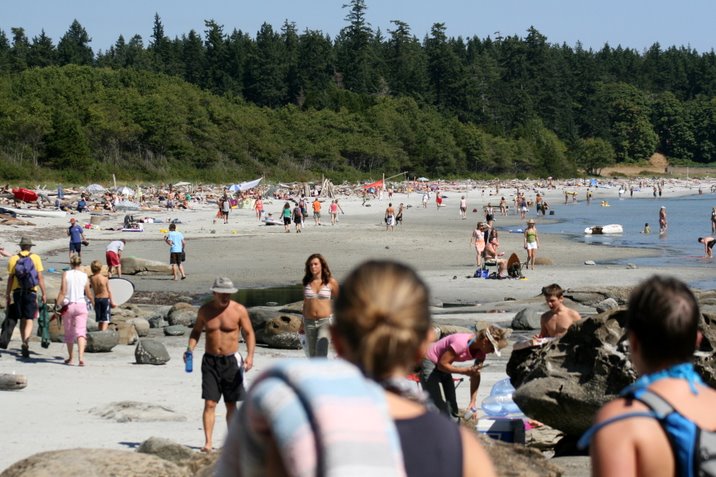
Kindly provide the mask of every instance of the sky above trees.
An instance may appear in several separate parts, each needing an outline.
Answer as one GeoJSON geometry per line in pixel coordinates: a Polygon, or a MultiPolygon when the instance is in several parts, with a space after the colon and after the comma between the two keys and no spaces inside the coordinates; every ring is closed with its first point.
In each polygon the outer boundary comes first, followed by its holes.
{"type": "MultiPolygon", "coordinates": [[[[671,46],[689,46],[700,52],[712,51],[715,43],[711,22],[716,16],[716,3],[712,0],[693,0],[683,3],[666,0],[611,0],[589,1],[541,0],[503,0],[499,1],[453,0],[438,2],[431,0],[369,0],[367,18],[373,29],[384,31],[391,27],[390,20],[401,20],[409,25],[413,34],[422,39],[436,22],[445,23],[447,35],[469,37],[524,36],[529,27],[533,26],[548,38],[549,42],[574,46],[579,40],[585,48],[601,49],[607,42],[613,47],[620,45],[642,51],[657,42],[664,48],[671,46]]],[[[204,28],[204,20],[213,19],[228,32],[235,28],[253,36],[265,21],[277,28],[286,20],[295,23],[298,30],[313,29],[334,36],[345,26],[344,0],[264,0],[260,2],[244,0],[204,0],[200,2],[185,0],[126,0],[122,2],[99,2],[95,0],[34,0],[25,2],[4,2],[0,19],[0,28],[9,34],[11,27],[22,27],[30,39],[43,31],[56,43],[76,18],[83,25],[92,39],[91,46],[95,52],[107,49],[115,43],[120,34],[127,38],[139,33],[145,40],[150,37],[155,12],[162,18],[167,36],[171,38],[185,34],[193,29],[200,33],[204,28]]]]}

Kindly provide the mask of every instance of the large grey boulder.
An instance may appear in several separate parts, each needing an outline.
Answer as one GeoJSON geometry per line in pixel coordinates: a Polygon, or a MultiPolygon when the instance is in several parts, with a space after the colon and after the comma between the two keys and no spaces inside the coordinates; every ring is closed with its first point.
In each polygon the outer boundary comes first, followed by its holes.
{"type": "Polygon", "coordinates": [[[595,287],[591,288],[570,288],[564,292],[564,297],[574,302],[590,307],[594,307],[598,303],[608,298],[614,299],[619,305],[623,305],[627,303],[630,294],[633,288],[631,287],[595,287]]]}
{"type": "Polygon", "coordinates": [[[300,316],[276,312],[276,316],[266,322],[256,333],[257,342],[265,344],[272,348],[285,349],[301,349],[298,333],[302,323],[302,317],[300,316]]]}
{"type": "Polygon", "coordinates": [[[256,306],[248,309],[249,317],[253,328],[256,333],[266,328],[266,324],[283,313],[279,307],[256,306]]]}
{"type": "Polygon", "coordinates": [[[168,263],[140,258],[123,256],[121,260],[122,270],[123,273],[128,275],[145,274],[154,274],[169,275],[173,273],[171,267],[168,263]]]}
{"type": "Polygon", "coordinates": [[[193,474],[189,470],[157,456],[141,453],[109,449],[78,449],[72,449],[44,452],[38,453],[15,463],[3,471],[2,477],[79,477],[104,476],[141,476],[164,477],[187,477],[193,474]]]}
{"type": "MultiPolygon", "coordinates": [[[[636,373],[629,359],[626,347],[626,332],[623,326],[626,318],[626,310],[616,309],[596,316],[583,319],[572,326],[564,336],[543,346],[513,351],[506,370],[516,391],[513,397],[515,402],[525,414],[573,437],[578,437],[590,426],[598,409],[607,402],[615,398],[623,388],[635,381],[636,373]]],[[[700,328],[704,336],[700,350],[695,359],[695,367],[707,383],[713,387],[716,383],[714,352],[716,341],[716,316],[705,315],[700,328]]]]}
{"type": "Polygon", "coordinates": [[[119,344],[126,345],[132,345],[136,344],[139,338],[138,334],[134,325],[129,321],[123,322],[112,323],[119,335],[119,344]]]}
{"type": "Polygon", "coordinates": [[[544,312],[544,310],[530,307],[531,308],[524,308],[516,314],[511,323],[511,327],[515,330],[539,330],[541,326],[540,320],[541,316],[544,312]]]}
{"type": "Polygon", "coordinates": [[[118,332],[110,329],[103,331],[88,332],[86,337],[87,341],[86,347],[86,351],[91,353],[106,352],[110,352],[113,348],[119,344],[120,336],[118,332]]]}
{"type": "Polygon", "coordinates": [[[185,446],[177,443],[169,439],[157,437],[150,437],[141,444],[137,450],[137,451],[141,453],[154,455],[171,462],[178,463],[192,458],[194,454],[192,450],[185,446]]]}
{"type": "Polygon", "coordinates": [[[181,325],[189,327],[193,326],[196,320],[198,308],[187,303],[176,303],[169,311],[167,315],[167,321],[169,325],[181,325]]]}
{"type": "Polygon", "coordinates": [[[145,317],[149,323],[151,328],[162,328],[168,324],[166,320],[169,312],[173,308],[170,306],[157,306],[152,309],[145,317]]]}
{"type": "Polygon", "coordinates": [[[135,359],[137,364],[143,364],[162,365],[170,361],[170,356],[165,346],[161,342],[154,340],[144,338],[146,339],[140,339],[135,349],[135,359]]]}
{"type": "Polygon", "coordinates": [[[133,325],[136,330],[138,337],[146,337],[148,334],[150,329],[150,325],[147,319],[136,317],[138,318],[133,318],[127,321],[127,323],[133,325]]]}

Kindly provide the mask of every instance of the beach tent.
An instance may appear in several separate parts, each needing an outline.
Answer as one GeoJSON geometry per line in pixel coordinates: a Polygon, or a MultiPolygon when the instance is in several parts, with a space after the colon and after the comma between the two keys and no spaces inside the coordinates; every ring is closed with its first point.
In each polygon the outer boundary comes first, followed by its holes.
{"type": "Polygon", "coordinates": [[[429,180],[428,178],[424,177],[421,177],[417,178],[417,181],[420,182],[428,182],[429,180]]]}
{"type": "Polygon", "coordinates": [[[117,189],[117,192],[121,195],[129,196],[133,196],[135,194],[133,190],[130,188],[126,186],[124,186],[122,187],[117,189]]]}
{"type": "MultiPolygon", "coordinates": [[[[90,184],[90,185],[86,187],[86,191],[92,193],[101,193],[107,191],[104,187],[100,185],[95,183],[96,184],[90,184]]],[[[58,196],[59,194],[59,187],[58,189],[58,196]]]]}
{"type": "Polygon", "coordinates": [[[255,180],[232,185],[228,188],[231,192],[244,191],[252,189],[258,186],[261,181],[264,178],[260,178],[255,180]]]}
{"type": "Polygon", "coordinates": [[[133,210],[138,210],[140,207],[140,205],[136,203],[126,200],[122,201],[118,201],[115,205],[116,210],[122,210],[126,211],[133,210]]]}

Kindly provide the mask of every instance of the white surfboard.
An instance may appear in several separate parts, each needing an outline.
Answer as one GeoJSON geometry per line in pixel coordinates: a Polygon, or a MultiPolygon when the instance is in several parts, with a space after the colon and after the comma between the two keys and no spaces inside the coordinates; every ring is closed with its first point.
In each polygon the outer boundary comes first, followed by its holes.
{"type": "Polygon", "coordinates": [[[127,302],[132,296],[134,292],[134,286],[132,282],[126,279],[117,277],[113,277],[109,279],[109,286],[114,303],[119,306],[127,302]]]}

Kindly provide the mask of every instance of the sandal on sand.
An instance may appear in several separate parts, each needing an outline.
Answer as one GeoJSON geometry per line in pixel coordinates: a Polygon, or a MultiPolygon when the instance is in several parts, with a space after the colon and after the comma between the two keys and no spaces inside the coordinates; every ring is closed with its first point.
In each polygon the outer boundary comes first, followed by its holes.
{"type": "Polygon", "coordinates": [[[65,359],[64,362],[65,365],[72,366],[72,361],[69,357],[68,359],[65,359]]]}
{"type": "Polygon", "coordinates": [[[80,367],[84,367],[85,366],[85,362],[82,360],[80,360],[78,364],[80,367]]]}
{"type": "Polygon", "coordinates": [[[30,355],[29,350],[29,346],[27,343],[23,343],[21,347],[21,354],[23,358],[29,358],[30,355]]]}

